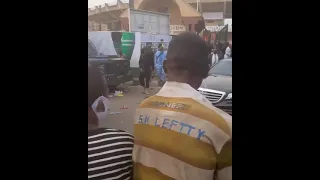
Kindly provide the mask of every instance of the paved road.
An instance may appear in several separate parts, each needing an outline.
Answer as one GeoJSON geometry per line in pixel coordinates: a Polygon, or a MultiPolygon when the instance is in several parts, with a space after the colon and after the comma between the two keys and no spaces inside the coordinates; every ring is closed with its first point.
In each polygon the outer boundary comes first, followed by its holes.
{"type": "MultiPolygon", "coordinates": [[[[109,99],[111,102],[110,107],[108,107],[109,114],[111,112],[121,112],[121,114],[109,115],[106,121],[101,121],[100,123],[100,127],[104,127],[120,129],[125,130],[131,133],[133,133],[133,119],[135,112],[135,110],[142,101],[147,97],[149,97],[147,95],[143,93],[143,88],[140,86],[131,86],[132,82],[130,83],[125,84],[119,87],[124,89],[124,96],[122,97],[110,97],[109,99]],[[129,108],[127,109],[121,109],[121,106],[126,106],[129,108]]],[[[150,89],[150,95],[153,95],[157,93],[160,89],[161,88],[157,86],[157,81],[153,81],[151,84],[150,89]]]]}

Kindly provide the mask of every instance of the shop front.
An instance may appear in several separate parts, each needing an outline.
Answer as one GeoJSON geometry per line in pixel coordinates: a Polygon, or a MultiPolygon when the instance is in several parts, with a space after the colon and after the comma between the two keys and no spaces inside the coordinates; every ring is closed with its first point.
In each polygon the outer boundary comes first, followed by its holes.
{"type": "Polygon", "coordinates": [[[170,25],[170,35],[177,35],[183,32],[186,32],[186,28],[185,25],[170,25]]]}

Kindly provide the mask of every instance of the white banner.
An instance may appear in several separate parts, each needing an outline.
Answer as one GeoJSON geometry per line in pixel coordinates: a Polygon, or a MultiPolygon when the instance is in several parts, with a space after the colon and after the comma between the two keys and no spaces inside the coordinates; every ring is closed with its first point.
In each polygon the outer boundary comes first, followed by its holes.
{"type": "MultiPolygon", "coordinates": [[[[224,26],[206,26],[206,29],[212,32],[217,32],[221,30],[224,26]]],[[[224,25],[228,25],[228,32],[232,32],[232,19],[224,19],[224,25]]]]}
{"type": "Polygon", "coordinates": [[[159,43],[161,40],[162,38],[163,42],[170,42],[172,37],[169,35],[159,35],[145,34],[141,34],[141,42],[155,42],[159,43]]]}
{"type": "Polygon", "coordinates": [[[186,31],[186,27],[183,25],[170,25],[170,35],[177,35],[181,33],[186,31]]]}
{"type": "Polygon", "coordinates": [[[203,14],[204,20],[222,20],[223,18],[223,12],[204,12],[203,14]]]}
{"type": "Polygon", "coordinates": [[[224,25],[227,25],[228,23],[228,32],[232,32],[232,19],[225,19],[224,21],[224,25]]]}
{"type": "MultiPolygon", "coordinates": [[[[224,26],[206,26],[206,29],[212,32],[217,32],[221,30],[224,26]]],[[[228,24],[228,32],[232,32],[232,25],[228,24]]]]}
{"type": "Polygon", "coordinates": [[[221,30],[224,26],[206,26],[206,29],[212,32],[217,32],[221,30]]]}
{"type": "Polygon", "coordinates": [[[170,25],[170,31],[186,31],[186,27],[183,25],[170,25]]]}

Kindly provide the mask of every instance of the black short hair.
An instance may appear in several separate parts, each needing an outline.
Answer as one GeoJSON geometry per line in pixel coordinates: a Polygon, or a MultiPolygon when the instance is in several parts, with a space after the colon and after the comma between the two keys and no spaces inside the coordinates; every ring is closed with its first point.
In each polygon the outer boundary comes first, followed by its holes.
{"type": "Polygon", "coordinates": [[[193,76],[199,76],[204,78],[208,76],[209,66],[210,62],[208,57],[209,53],[208,47],[205,41],[199,36],[194,33],[185,32],[178,35],[173,39],[171,41],[168,48],[167,55],[166,66],[168,71],[172,70],[173,71],[185,70],[189,72],[193,76]]]}
{"type": "Polygon", "coordinates": [[[88,67],[88,106],[90,107],[93,103],[98,97],[106,95],[107,90],[106,87],[105,80],[101,71],[99,68],[93,65],[89,66],[88,67]]]}

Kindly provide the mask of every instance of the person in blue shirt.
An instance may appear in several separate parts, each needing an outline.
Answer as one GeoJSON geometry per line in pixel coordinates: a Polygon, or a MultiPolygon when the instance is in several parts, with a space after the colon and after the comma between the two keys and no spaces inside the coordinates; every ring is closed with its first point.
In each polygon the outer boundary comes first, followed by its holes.
{"type": "Polygon", "coordinates": [[[165,61],[166,57],[166,51],[164,51],[164,47],[161,45],[160,44],[158,50],[155,54],[154,60],[155,68],[156,73],[159,78],[160,78],[159,85],[163,84],[165,80],[165,73],[163,69],[163,62],[165,61]]]}

